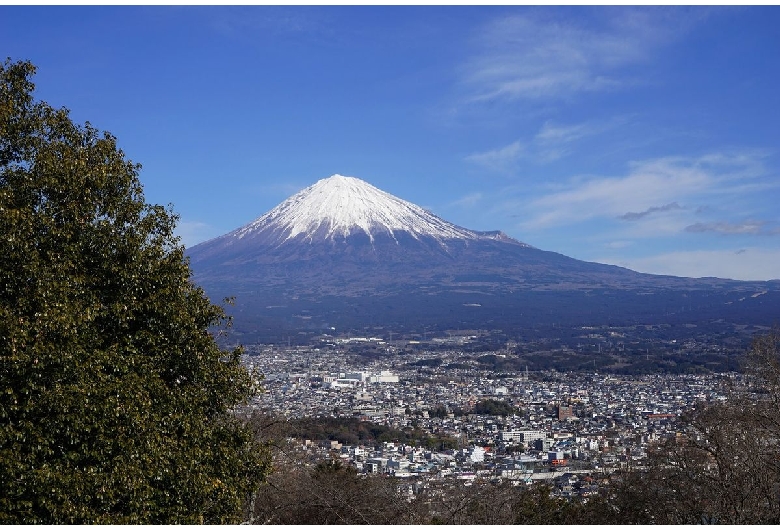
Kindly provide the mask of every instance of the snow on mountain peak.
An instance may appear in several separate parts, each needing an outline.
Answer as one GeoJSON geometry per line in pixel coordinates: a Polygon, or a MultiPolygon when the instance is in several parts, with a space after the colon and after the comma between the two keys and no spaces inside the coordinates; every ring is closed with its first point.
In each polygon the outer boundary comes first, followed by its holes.
{"type": "Polygon", "coordinates": [[[394,237],[394,232],[405,231],[417,239],[425,235],[440,241],[447,239],[475,239],[481,237],[476,233],[447,222],[416,205],[381,190],[358,178],[336,174],[319,181],[289,198],[253,222],[235,231],[233,235],[239,238],[256,231],[272,229],[283,240],[292,239],[302,234],[310,240],[316,234],[324,234],[324,238],[345,237],[362,231],[373,241],[375,234],[386,233],[394,237]]]}

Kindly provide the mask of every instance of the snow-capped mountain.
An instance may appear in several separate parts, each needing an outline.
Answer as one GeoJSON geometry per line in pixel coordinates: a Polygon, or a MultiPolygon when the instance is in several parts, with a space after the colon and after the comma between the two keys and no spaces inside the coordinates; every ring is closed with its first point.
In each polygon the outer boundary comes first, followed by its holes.
{"type": "Polygon", "coordinates": [[[448,242],[490,239],[512,239],[499,232],[481,232],[469,230],[450,223],[416,205],[385,192],[360,179],[337,174],[321,180],[294,195],[257,219],[209,243],[214,246],[218,242],[223,246],[270,245],[276,247],[293,242],[324,243],[344,242],[351,239],[355,242],[367,239],[376,252],[377,247],[390,242],[400,245],[402,241],[412,240],[430,245],[435,242],[445,252],[448,248],[448,242]]]}
{"type": "Polygon", "coordinates": [[[321,180],[294,195],[257,219],[227,234],[193,247],[190,253],[195,264],[215,256],[222,261],[264,263],[305,259],[330,260],[339,256],[348,259],[359,258],[371,262],[387,260],[421,261],[448,258],[460,247],[485,241],[500,241],[522,247],[529,246],[499,232],[482,232],[470,230],[450,223],[416,205],[385,192],[360,179],[337,174],[321,180]]]}
{"type": "Polygon", "coordinates": [[[344,238],[362,232],[373,242],[375,235],[387,235],[394,239],[395,232],[406,232],[416,239],[430,237],[442,242],[448,239],[479,239],[479,234],[447,222],[416,205],[380,190],[360,179],[337,174],[319,181],[289,198],[261,217],[228,235],[241,239],[252,234],[265,232],[274,234],[280,243],[301,236],[304,240],[344,238]]]}
{"type": "Polygon", "coordinates": [[[581,261],[524,244],[499,231],[479,232],[454,225],[416,205],[385,192],[357,178],[334,175],[305,188],[249,224],[187,250],[194,278],[216,301],[224,296],[237,296],[236,328],[254,328],[259,337],[302,326],[309,329],[333,324],[359,326],[370,323],[427,322],[437,326],[485,326],[487,322],[506,322],[502,326],[553,319],[581,322],[629,320],[677,306],[690,305],[693,298],[704,295],[703,307],[718,309],[735,301],[778,306],[780,287],[776,282],[741,282],[646,275],[615,266],[581,261]],[[745,297],[745,293],[763,291],[774,293],[757,298],[745,297]]]}

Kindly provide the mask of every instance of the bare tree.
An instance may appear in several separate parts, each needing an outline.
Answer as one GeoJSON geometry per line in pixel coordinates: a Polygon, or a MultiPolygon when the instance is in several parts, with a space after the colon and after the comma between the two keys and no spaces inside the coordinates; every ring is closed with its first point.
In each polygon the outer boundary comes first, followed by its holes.
{"type": "Polygon", "coordinates": [[[647,472],[626,477],[613,490],[613,500],[626,522],[680,524],[717,523],[728,524],[777,524],[780,520],[780,350],[780,333],[776,330],[756,338],[746,357],[745,378],[734,383],[725,402],[702,403],[683,418],[681,433],[652,449],[650,456],[650,464],[647,472]]]}

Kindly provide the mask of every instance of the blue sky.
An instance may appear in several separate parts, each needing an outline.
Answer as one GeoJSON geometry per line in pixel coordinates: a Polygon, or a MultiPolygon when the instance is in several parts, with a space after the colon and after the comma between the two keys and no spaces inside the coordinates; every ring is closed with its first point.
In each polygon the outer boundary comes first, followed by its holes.
{"type": "Polygon", "coordinates": [[[0,7],[0,51],[14,59],[28,59],[38,66],[37,96],[53,105],[69,107],[74,119],[113,133],[129,158],[143,165],[141,176],[148,202],[172,205],[181,217],[179,232],[187,246],[214,237],[255,219],[293,193],[335,173],[359,177],[384,190],[425,207],[445,219],[473,230],[501,230],[531,245],[585,260],[616,264],[649,273],[753,279],[780,278],[780,31],[780,8],[400,7],[4,7],[0,7]]]}

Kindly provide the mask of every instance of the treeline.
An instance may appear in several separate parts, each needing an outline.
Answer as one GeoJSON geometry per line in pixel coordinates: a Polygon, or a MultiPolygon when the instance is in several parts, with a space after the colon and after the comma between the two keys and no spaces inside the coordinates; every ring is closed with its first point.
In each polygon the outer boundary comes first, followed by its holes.
{"type": "Polygon", "coordinates": [[[483,355],[475,359],[479,368],[501,372],[520,373],[527,369],[531,371],[545,371],[554,369],[559,371],[590,372],[596,371],[623,375],[668,374],[700,374],[721,373],[740,370],[741,355],[722,353],[695,353],[691,354],[667,351],[643,351],[611,352],[537,351],[516,353],[502,356],[493,354],[483,355]]]}
{"type": "Polygon", "coordinates": [[[247,511],[246,521],[256,524],[560,524],[622,522],[615,507],[600,498],[594,498],[586,503],[551,497],[548,487],[515,488],[505,484],[479,483],[467,486],[458,481],[431,483],[412,497],[412,486],[390,477],[378,475],[361,476],[336,460],[305,467],[293,461],[277,463],[279,471],[270,476],[267,485],[257,493],[247,511]]]}
{"type": "MultiPolygon", "coordinates": [[[[392,442],[440,450],[453,448],[457,446],[456,440],[451,437],[432,435],[416,426],[417,422],[413,420],[410,426],[399,429],[353,417],[317,417],[286,420],[275,420],[283,424],[287,436],[303,440],[327,440],[338,441],[347,445],[380,445],[384,442],[392,442]]],[[[479,401],[470,411],[457,407],[450,408],[442,404],[435,405],[428,412],[429,416],[435,418],[444,418],[452,414],[458,418],[472,414],[503,416],[522,413],[519,409],[504,401],[489,398],[479,401]]]]}
{"type": "Polygon", "coordinates": [[[442,358],[422,359],[405,364],[409,367],[428,368],[463,369],[475,368],[507,373],[520,373],[526,370],[537,371],[557,370],[562,371],[580,371],[591,372],[596,371],[623,375],[668,374],[703,374],[739,371],[741,367],[742,356],[735,353],[695,353],[649,350],[642,350],[620,352],[612,351],[603,352],[593,351],[578,352],[572,351],[516,351],[507,355],[491,353],[476,356],[462,355],[459,362],[445,364],[442,358]]]}
{"type": "Polygon", "coordinates": [[[443,418],[447,417],[451,414],[456,417],[463,417],[472,414],[500,416],[504,417],[515,414],[522,414],[521,410],[505,401],[488,398],[479,401],[472,408],[466,407],[454,406],[448,407],[442,404],[437,404],[428,411],[429,417],[438,418],[443,418]]]}

